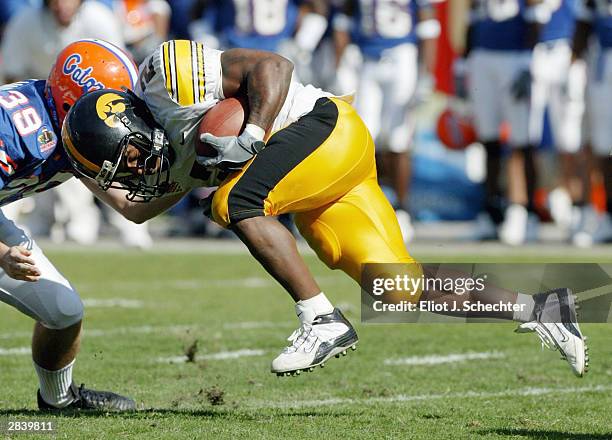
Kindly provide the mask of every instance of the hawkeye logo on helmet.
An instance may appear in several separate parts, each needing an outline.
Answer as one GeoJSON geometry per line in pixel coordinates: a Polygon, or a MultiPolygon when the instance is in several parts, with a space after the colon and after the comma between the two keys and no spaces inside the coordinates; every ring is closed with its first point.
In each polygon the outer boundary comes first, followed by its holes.
{"type": "Polygon", "coordinates": [[[101,95],[96,102],[96,111],[99,118],[109,127],[113,128],[120,122],[120,118],[127,108],[124,102],[124,98],[115,93],[106,93],[101,95]]]}
{"type": "Polygon", "coordinates": [[[103,84],[93,77],[91,75],[93,68],[89,67],[82,69],[80,65],[82,59],[79,54],[73,54],[66,58],[62,68],[63,73],[71,78],[72,81],[83,88],[84,92],[88,92],[96,90],[100,90],[105,88],[104,84],[103,84]]]}

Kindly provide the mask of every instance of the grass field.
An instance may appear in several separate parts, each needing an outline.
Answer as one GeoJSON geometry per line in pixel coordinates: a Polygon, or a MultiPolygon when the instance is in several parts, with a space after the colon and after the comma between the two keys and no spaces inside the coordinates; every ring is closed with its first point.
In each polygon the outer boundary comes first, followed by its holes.
{"type": "MultiPolygon", "coordinates": [[[[584,379],[576,379],[554,352],[542,351],[535,335],[515,335],[512,324],[445,324],[359,325],[359,290],[344,274],[327,270],[312,257],[307,258],[329,296],[344,309],[360,335],[359,349],[343,358],[330,360],[325,368],[298,377],[278,378],[269,372],[269,364],[297,324],[290,299],[248,255],[168,252],[161,250],[143,254],[135,252],[52,251],[47,254],[78,289],[86,304],[85,336],[75,371],[76,380],[90,387],[112,390],[134,396],[142,410],[131,414],[79,414],[49,419],[57,423],[54,438],[78,439],[269,438],[385,438],[426,439],[523,438],[592,440],[612,438],[612,327],[600,324],[582,325],[589,338],[592,369],[584,379]],[[471,354],[462,362],[444,356],[471,354]],[[441,356],[429,363],[424,356],[441,356]],[[186,352],[194,361],[185,362],[186,352]]],[[[37,382],[28,353],[31,321],[6,305],[0,305],[0,419],[21,420],[42,418],[35,410],[37,382]]],[[[47,438],[20,434],[17,438],[47,438]]]]}

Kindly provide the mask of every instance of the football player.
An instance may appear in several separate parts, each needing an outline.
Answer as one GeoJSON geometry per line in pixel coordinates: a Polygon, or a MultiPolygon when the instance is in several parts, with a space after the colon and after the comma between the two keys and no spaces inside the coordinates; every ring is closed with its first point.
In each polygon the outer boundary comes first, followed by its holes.
{"type": "MultiPolygon", "coordinates": [[[[429,75],[433,74],[436,40],[440,32],[440,26],[429,0],[378,1],[356,0],[346,0],[344,6],[344,13],[353,25],[341,28],[342,16],[336,17],[336,41],[346,44],[351,40],[358,46],[363,58],[363,64],[360,71],[356,99],[356,108],[370,130],[380,154],[381,172],[391,185],[397,196],[396,213],[405,241],[409,240],[414,233],[406,207],[410,173],[410,161],[408,152],[412,145],[414,129],[414,117],[410,114],[409,106],[414,104],[419,68],[419,43],[422,50],[422,58],[429,75]]],[[[338,47],[338,56],[342,57],[343,47],[338,47]]]]}
{"type": "Polygon", "coordinates": [[[530,68],[532,50],[538,39],[539,27],[550,19],[550,11],[547,4],[538,0],[471,0],[471,21],[468,33],[468,59],[469,93],[474,109],[477,134],[487,152],[486,200],[485,211],[479,218],[479,235],[483,238],[493,238],[497,235],[494,226],[501,224],[498,237],[505,243],[516,245],[525,242],[529,235],[536,234],[532,227],[528,232],[528,224],[535,228],[534,196],[535,184],[534,147],[530,144],[528,133],[531,77],[530,68]],[[502,162],[502,144],[500,138],[500,127],[503,121],[511,127],[508,142],[511,151],[507,166],[509,207],[503,212],[499,182],[502,162]]]}
{"type": "Polygon", "coordinates": [[[255,0],[247,2],[239,0],[222,1],[218,0],[200,0],[198,9],[203,21],[201,39],[209,46],[211,29],[219,38],[219,46],[224,49],[237,47],[270,51],[280,53],[293,60],[304,74],[308,74],[313,52],[319,43],[327,28],[328,4],[323,0],[255,0]]]}
{"type": "MultiPolygon", "coordinates": [[[[559,153],[562,189],[576,204],[581,204],[583,195],[580,187],[578,166],[580,162],[578,153],[581,145],[582,118],[584,111],[584,91],[586,79],[585,66],[583,62],[572,63],[572,54],[571,43],[575,27],[575,5],[573,0],[549,0],[551,18],[541,29],[538,43],[534,48],[531,66],[532,77],[530,119],[529,123],[530,143],[536,146],[542,143],[543,131],[546,109],[548,114],[554,145],[559,153]]],[[[551,213],[556,222],[563,226],[571,226],[573,214],[569,209],[570,203],[561,204],[555,209],[555,199],[551,194],[551,213]]]]}
{"type": "Polygon", "coordinates": [[[574,235],[573,240],[575,244],[584,247],[612,241],[612,126],[611,122],[612,112],[610,105],[612,94],[612,13],[609,1],[597,0],[581,0],[579,4],[577,29],[575,33],[573,51],[576,58],[584,57],[588,42],[589,35],[594,32],[599,46],[599,51],[595,65],[590,68],[587,92],[587,110],[590,139],[593,152],[596,157],[595,166],[600,170],[604,180],[606,195],[606,212],[602,216],[592,207],[586,208],[584,214],[580,230],[574,235]]]}
{"type": "MultiPolygon", "coordinates": [[[[81,40],[67,46],[59,55],[47,80],[27,80],[0,87],[0,206],[52,188],[71,178],[73,173],[70,163],[60,144],[60,129],[67,112],[76,99],[84,93],[106,87],[132,87],[136,78],[136,69],[129,57],[116,47],[100,40],[81,40]]],[[[71,377],[80,342],[83,305],[76,290],[51,263],[28,234],[0,213],[0,301],[13,306],[36,321],[32,341],[32,359],[39,379],[38,408],[50,411],[64,409],[127,410],[136,408],[133,400],[113,393],[93,390],[76,386],[71,377]]]]}
{"type": "MultiPolygon", "coordinates": [[[[333,269],[341,269],[360,284],[363,263],[400,263],[407,276],[421,277],[422,268],[407,252],[393,209],[378,186],[374,156],[374,143],[363,121],[349,103],[317,88],[292,81],[292,63],[271,52],[233,49],[221,52],[192,41],[166,41],[141,65],[136,94],[114,90],[95,91],[84,96],[70,110],[62,131],[63,144],[83,182],[103,200],[134,221],[142,222],[162,212],[193,187],[211,184],[211,177],[221,182],[213,195],[203,201],[204,210],[216,223],[233,230],[248,247],[252,254],[295,300],[300,327],[288,338],[291,342],[272,363],[272,372],[282,375],[309,370],[356,345],[358,340],[354,328],[322,291],[299,254],[294,238],[275,216],[293,212],[298,229],[321,260],[333,269]],[[239,136],[220,137],[198,132],[202,116],[222,99],[238,96],[248,99],[249,112],[245,129],[239,136]],[[216,157],[196,156],[195,143],[198,137],[218,151],[216,157]]],[[[497,289],[496,294],[482,300],[525,304],[520,313],[496,313],[489,315],[476,312],[474,316],[493,316],[522,322],[521,331],[534,331],[560,350],[578,376],[583,375],[587,363],[584,341],[576,322],[572,299],[567,289],[533,297],[497,289]],[[541,320],[542,307],[563,310],[567,322],[541,320]]],[[[439,292],[424,291],[420,298],[444,302],[449,298],[439,292]]]]}

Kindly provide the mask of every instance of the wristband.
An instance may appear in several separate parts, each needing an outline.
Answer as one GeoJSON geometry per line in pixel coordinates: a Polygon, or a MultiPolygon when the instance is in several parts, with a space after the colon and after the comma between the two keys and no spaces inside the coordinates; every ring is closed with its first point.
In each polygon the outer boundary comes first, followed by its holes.
{"type": "Polygon", "coordinates": [[[418,23],[416,27],[416,33],[419,38],[423,40],[436,38],[440,35],[441,31],[441,27],[439,21],[435,19],[428,19],[418,23]]]}
{"type": "Polygon", "coordinates": [[[246,132],[253,137],[259,141],[263,140],[265,136],[265,130],[262,128],[254,124],[247,124],[244,130],[246,132]]]}
{"type": "Polygon", "coordinates": [[[526,9],[524,15],[525,20],[532,23],[545,24],[550,20],[552,13],[550,9],[546,3],[542,3],[537,5],[531,6],[526,9]]]}
{"type": "Polygon", "coordinates": [[[339,31],[343,31],[347,32],[351,29],[352,21],[351,23],[351,18],[345,14],[339,13],[334,16],[333,21],[333,26],[334,30],[339,31]]]}

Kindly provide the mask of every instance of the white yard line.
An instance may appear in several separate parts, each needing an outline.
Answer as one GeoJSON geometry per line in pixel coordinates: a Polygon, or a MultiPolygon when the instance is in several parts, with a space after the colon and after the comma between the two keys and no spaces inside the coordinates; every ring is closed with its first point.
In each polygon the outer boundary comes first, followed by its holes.
{"type": "MultiPolygon", "coordinates": [[[[206,360],[223,360],[236,359],[244,357],[263,356],[267,351],[256,349],[239,349],[241,350],[225,351],[214,353],[209,353],[195,356],[195,361],[206,360]]],[[[187,358],[184,354],[183,356],[161,357],[156,359],[156,362],[163,363],[187,363],[187,358]]]]}
{"type": "Polygon", "coordinates": [[[412,366],[417,365],[435,365],[449,363],[459,363],[468,361],[490,359],[500,359],[505,357],[505,354],[500,352],[468,352],[466,353],[459,353],[443,355],[437,355],[415,356],[403,358],[392,358],[384,360],[384,365],[398,366],[399,365],[408,365],[412,366]]]}
{"type": "MultiPolygon", "coordinates": [[[[145,286],[148,291],[181,290],[192,290],[218,288],[260,288],[275,287],[279,285],[270,277],[249,276],[251,277],[211,279],[197,278],[175,279],[161,279],[150,285],[145,286]]],[[[138,290],[142,289],[143,285],[142,281],[126,281],[111,281],[105,284],[105,289],[110,290],[121,291],[138,290]]],[[[318,282],[325,284],[332,283],[346,285],[353,285],[358,295],[359,287],[349,278],[342,275],[326,275],[316,277],[318,282]]],[[[99,284],[84,282],[76,285],[78,291],[85,291],[99,289],[99,284]]]]}
{"type": "MultiPolygon", "coordinates": [[[[204,353],[195,357],[195,361],[206,360],[224,360],[237,359],[247,357],[261,356],[267,353],[265,350],[257,349],[238,349],[240,350],[224,351],[213,353],[204,353]]],[[[29,355],[31,351],[30,347],[4,348],[0,347],[0,356],[29,355]]],[[[163,363],[185,363],[187,360],[186,356],[182,356],[160,357],[155,359],[156,362],[163,363]]]]}
{"type": "Polygon", "coordinates": [[[224,329],[247,329],[280,328],[286,328],[297,325],[297,321],[289,322],[290,321],[282,322],[260,321],[247,321],[243,322],[226,323],[223,326],[224,329]]]}
{"type": "Polygon", "coordinates": [[[121,298],[109,298],[105,299],[97,298],[83,298],[82,301],[85,307],[92,308],[141,308],[144,306],[144,302],[140,300],[129,299],[121,298]]]}
{"type": "MultiPolygon", "coordinates": [[[[220,329],[210,324],[203,323],[193,324],[158,326],[148,325],[119,327],[107,329],[92,329],[84,328],[84,335],[87,337],[101,337],[118,335],[137,334],[163,334],[167,333],[176,334],[185,333],[192,330],[207,329],[211,330],[220,329]]],[[[283,321],[279,322],[265,321],[243,321],[241,322],[232,322],[221,325],[220,328],[227,330],[278,328],[281,329],[288,329],[296,325],[296,321],[283,321]]],[[[33,332],[29,331],[16,331],[14,332],[6,332],[0,334],[0,340],[8,340],[18,338],[31,338],[33,332]]]]}
{"type": "Polygon", "coordinates": [[[18,347],[16,348],[0,348],[0,356],[5,356],[24,355],[28,355],[32,352],[30,347],[18,347]]]}
{"type": "Polygon", "coordinates": [[[553,395],[586,393],[591,392],[607,392],[612,390],[612,386],[597,385],[597,386],[563,388],[530,388],[512,389],[496,392],[477,392],[471,391],[451,393],[433,394],[409,395],[400,394],[394,396],[365,398],[361,399],[357,398],[333,398],[317,400],[288,401],[272,402],[267,401],[255,402],[247,407],[254,409],[279,408],[300,408],[345,405],[357,405],[390,404],[406,402],[425,401],[444,399],[498,398],[511,397],[519,397],[553,395]]]}

